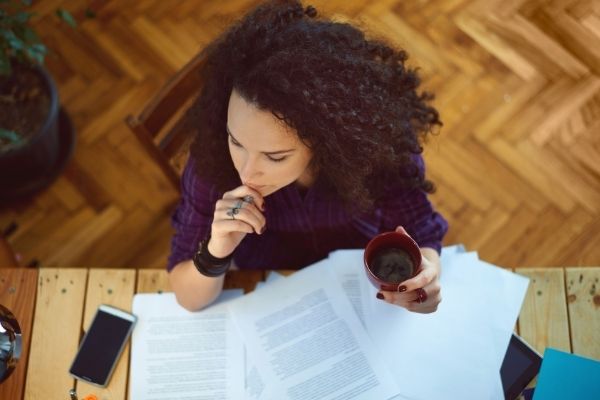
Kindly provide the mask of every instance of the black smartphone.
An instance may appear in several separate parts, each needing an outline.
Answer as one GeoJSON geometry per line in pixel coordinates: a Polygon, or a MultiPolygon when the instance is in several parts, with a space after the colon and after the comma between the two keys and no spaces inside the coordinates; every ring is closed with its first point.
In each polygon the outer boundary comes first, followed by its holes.
{"type": "Polygon", "coordinates": [[[521,338],[517,335],[513,334],[510,340],[509,344],[500,372],[504,391],[505,399],[510,400],[517,399],[520,394],[539,372],[543,358],[521,338]]]}
{"type": "Polygon", "coordinates": [[[100,305],[89,328],[84,336],[69,372],[73,377],[104,388],[108,383],[111,375],[132,331],[137,319],[134,315],[111,306],[105,305],[100,305]]]}

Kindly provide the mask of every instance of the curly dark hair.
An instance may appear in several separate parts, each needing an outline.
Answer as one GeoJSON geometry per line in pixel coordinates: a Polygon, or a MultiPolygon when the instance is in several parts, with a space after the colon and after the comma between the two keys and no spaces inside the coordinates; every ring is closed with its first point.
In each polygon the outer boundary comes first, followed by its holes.
{"type": "Polygon", "coordinates": [[[435,97],[426,91],[419,95],[416,90],[421,82],[416,70],[405,67],[407,52],[392,47],[382,39],[367,39],[363,31],[352,25],[318,17],[314,6],[305,7],[297,0],[272,0],[259,5],[230,27],[203,50],[205,60],[201,72],[204,85],[198,98],[190,110],[195,136],[189,154],[195,162],[197,173],[212,180],[224,192],[241,183],[228,153],[226,125],[229,98],[233,88],[248,102],[262,110],[267,110],[296,131],[299,137],[313,152],[312,166],[318,166],[319,178],[327,182],[344,205],[366,210],[373,206],[375,200],[390,188],[390,181],[408,188],[419,188],[431,194],[435,186],[420,172],[415,155],[422,153],[425,135],[432,132],[433,125],[442,125],[437,110],[425,103],[435,97]]]}

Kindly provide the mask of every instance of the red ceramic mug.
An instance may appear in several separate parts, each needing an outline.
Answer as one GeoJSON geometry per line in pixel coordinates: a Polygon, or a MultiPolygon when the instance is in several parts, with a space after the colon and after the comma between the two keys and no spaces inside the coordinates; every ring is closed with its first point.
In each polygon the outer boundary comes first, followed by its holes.
{"type": "Polygon", "coordinates": [[[378,290],[389,291],[398,291],[401,283],[406,280],[416,275],[421,266],[422,258],[419,246],[409,235],[402,232],[395,231],[382,233],[370,240],[365,249],[364,256],[364,264],[367,275],[370,281],[378,290]],[[377,269],[374,263],[374,259],[386,251],[393,251],[393,249],[399,249],[409,256],[412,263],[412,270],[408,276],[400,281],[392,281],[384,279],[377,275],[377,269]]]}

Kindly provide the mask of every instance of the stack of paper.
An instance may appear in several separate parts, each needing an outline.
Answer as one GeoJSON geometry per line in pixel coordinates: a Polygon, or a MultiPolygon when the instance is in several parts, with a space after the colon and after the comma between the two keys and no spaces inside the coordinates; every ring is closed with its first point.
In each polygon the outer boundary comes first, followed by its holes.
{"type": "Polygon", "coordinates": [[[174,293],[154,294],[138,294],[134,296],[132,311],[139,318],[132,336],[132,345],[130,375],[130,400],[219,400],[244,398],[244,382],[243,343],[232,322],[229,310],[226,305],[227,301],[243,295],[243,290],[229,290],[223,292],[219,299],[210,308],[198,313],[189,312],[178,305],[174,293]]]}
{"type": "MultiPolygon", "coordinates": [[[[136,295],[133,310],[140,320],[133,337],[131,391],[131,399],[165,399],[166,390],[175,390],[181,382],[185,388],[173,393],[173,398],[206,399],[241,399],[239,390],[243,390],[247,399],[436,399],[445,398],[502,399],[503,395],[499,372],[528,284],[528,279],[479,260],[476,253],[467,253],[459,246],[443,248],[441,284],[443,300],[435,314],[417,314],[376,299],[377,291],[366,278],[362,259],[364,250],[342,250],[331,253],[328,258],[285,278],[272,273],[266,283],[248,295],[221,299],[217,304],[197,313],[188,313],[174,304],[174,299],[165,295],[136,295]],[[160,358],[149,349],[158,347],[158,341],[178,341],[176,336],[154,336],[159,329],[152,326],[165,317],[181,316],[185,320],[214,318],[215,313],[220,314],[217,330],[204,322],[190,322],[182,332],[199,335],[207,339],[204,351],[209,352],[211,339],[218,343],[220,358],[197,353],[182,354],[180,350],[164,350],[160,358]],[[171,372],[169,381],[159,373],[157,384],[152,376],[157,362],[170,363],[180,360],[191,363],[186,367],[188,373],[180,379],[177,370],[171,372]],[[238,372],[245,368],[245,382],[240,382],[238,372]],[[239,341],[244,343],[246,351],[240,351],[239,341]],[[162,395],[150,397],[154,390],[162,395]]],[[[179,347],[171,343],[163,343],[164,348],[179,347]]]]}

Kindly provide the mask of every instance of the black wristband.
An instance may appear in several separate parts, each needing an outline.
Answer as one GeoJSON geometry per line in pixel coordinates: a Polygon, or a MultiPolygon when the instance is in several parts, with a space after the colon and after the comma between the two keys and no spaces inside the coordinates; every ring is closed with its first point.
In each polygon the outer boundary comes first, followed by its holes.
{"type": "Polygon", "coordinates": [[[193,262],[197,270],[202,274],[208,277],[217,277],[226,273],[230,266],[233,254],[223,258],[218,258],[209,253],[208,247],[208,243],[210,239],[210,234],[206,239],[200,242],[198,250],[193,258],[193,262]]]}

